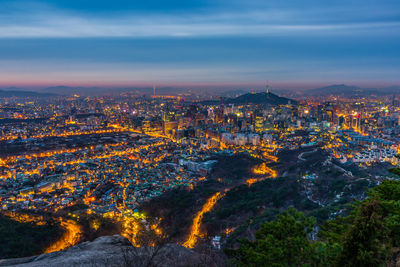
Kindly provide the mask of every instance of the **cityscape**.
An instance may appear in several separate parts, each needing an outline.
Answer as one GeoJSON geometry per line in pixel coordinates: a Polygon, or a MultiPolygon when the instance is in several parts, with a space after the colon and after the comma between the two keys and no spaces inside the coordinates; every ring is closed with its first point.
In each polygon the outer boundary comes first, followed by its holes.
{"type": "MultiPolygon", "coordinates": [[[[98,97],[73,95],[68,97],[22,98],[6,98],[1,101],[1,188],[0,192],[2,213],[10,218],[24,222],[29,220],[44,221],[43,214],[51,214],[60,221],[71,235],[64,243],[46,249],[55,251],[73,245],[80,240],[83,231],[73,217],[94,213],[105,218],[112,218],[127,225],[120,232],[138,246],[140,233],[132,231],[132,223],[140,230],[143,220],[156,228],[161,235],[162,230],[157,222],[163,218],[148,219],[143,205],[150,202],[166,192],[177,188],[190,191],[212,178],[213,168],[221,157],[229,158],[235,155],[252,158],[257,162],[251,170],[253,175],[246,175],[234,183],[223,181],[226,187],[210,196],[195,216],[187,233],[180,233],[180,242],[184,247],[193,248],[200,242],[205,242],[201,237],[207,235],[202,224],[204,214],[210,211],[227,192],[241,182],[249,186],[266,179],[297,175],[301,178],[304,188],[302,194],[315,205],[322,207],[346,198],[344,191],[340,192],[331,200],[319,195],[313,187],[316,179],[327,179],[318,167],[304,166],[313,156],[324,160],[323,166],[330,166],[338,172],[335,176],[343,176],[349,181],[364,180],[371,184],[377,184],[387,179],[396,179],[397,175],[387,170],[396,168],[399,164],[400,142],[400,102],[395,96],[378,99],[343,99],[336,97],[319,100],[311,98],[297,101],[275,95],[268,85],[264,92],[251,92],[225,102],[205,100],[186,101],[184,96],[175,95],[139,95],[132,94],[98,97]],[[71,213],[69,207],[83,208],[71,213]],[[270,104],[278,99],[281,104],[270,104]],[[294,172],[292,166],[298,166],[294,172]],[[295,159],[288,158],[295,155],[295,159]]],[[[221,248],[221,237],[226,238],[230,235],[223,232],[213,237],[214,247],[221,248]]],[[[338,216],[345,208],[331,212],[330,216],[338,216]]],[[[238,225],[232,224],[231,231],[238,225]]],[[[355,198],[363,199],[361,194],[355,198]]]]}
{"type": "Polygon", "coordinates": [[[186,3],[154,1],[150,4],[121,1],[114,3],[82,1],[61,1],[57,4],[47,1],[23,1],[33,14],[28,13],[20,4],[8,0],[0,5],[12,15],[0,12],[0,266],[320,266],[397,266],[400,262],[400,121],[399,36],[397,31],[400,6],[392,1],[372,1],[360,9],[361,1],[327,4],[293,1],[286,5],[278,3],[240,3],[193,1],[186,3]],[[346,6],[354,15],[343,11],[346,6]]]}

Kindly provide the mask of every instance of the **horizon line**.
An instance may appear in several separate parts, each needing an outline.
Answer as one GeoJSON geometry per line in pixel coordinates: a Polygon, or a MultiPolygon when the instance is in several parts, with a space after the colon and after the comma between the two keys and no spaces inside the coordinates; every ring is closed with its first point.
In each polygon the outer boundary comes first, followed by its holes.
{"type": "MultiPolygon", "coordinates": [[[[87,83],[41,83],[37,84],[27,83],[9,83],[0,84],[0,89],[4,90],[21,89],[27,90],[28,89],[42,90],[51,88],[64,87],[88,88],[111,89],[126,89],[135,88],[140,89],[153,88],[154,84],[156,88],[197,89],[219,89],[226,89],[230,87],[233,89],[243,89],[247,86],[249,90],[256,88],[257,89],[264,89],[265,83],[256,82],[252,83],[236,82],[238,83],[220,82],[209,82],[211,83],[204,82],[182,83],[156,83],[152,82],[140,83],[123,83],[89,82],[87,83]]],[[[339,85],[343,85],[351,87],[358,87],[367,89],[369,88],[380,89],[400,86],[400,83],[390,82],[342,82],[338,81],[326,82],[311,82],[282,82],[268,83],[272,89],[276,89],[281,90],[285,89],[290,90],[302,90],[339,85]]]]}

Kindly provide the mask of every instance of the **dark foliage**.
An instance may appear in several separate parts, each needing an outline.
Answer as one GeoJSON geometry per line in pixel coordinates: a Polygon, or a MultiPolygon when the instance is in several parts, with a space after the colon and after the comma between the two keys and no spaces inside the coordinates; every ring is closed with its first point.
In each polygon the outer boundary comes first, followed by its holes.
{"type": "Polygon", "coordinates": [[[14,221],[4,216],[0,215],[0,258],[10,258],[31,256],[43,253],[44,249],[56,240],[62,236],[63,231],[56,222],[50,219],[46,221],[44,225],[37,225],[33,222],[26,222],[22,223],[14,221]]]}

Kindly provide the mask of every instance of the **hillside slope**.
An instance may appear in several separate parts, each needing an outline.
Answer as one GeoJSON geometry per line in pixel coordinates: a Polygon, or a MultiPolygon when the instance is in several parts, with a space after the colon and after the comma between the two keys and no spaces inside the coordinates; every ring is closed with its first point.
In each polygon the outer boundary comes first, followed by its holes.
{"type": "Polygon", "coordinates": [[[144,266],[188,266],[188,262],[192,266],[217,266],[209,257],[176,244],[167,244],[161,247],[143,247],[139,248],[133,247],[127,239],[119,235],[105,236],[96,239],[92,242],[85,242],[72,247],[65,251],[55,252],[32,257],[3,260],[0,260],[0,266],[40,267],[45,266],[98,266],[135,266],[139,267],[144,266]]]}

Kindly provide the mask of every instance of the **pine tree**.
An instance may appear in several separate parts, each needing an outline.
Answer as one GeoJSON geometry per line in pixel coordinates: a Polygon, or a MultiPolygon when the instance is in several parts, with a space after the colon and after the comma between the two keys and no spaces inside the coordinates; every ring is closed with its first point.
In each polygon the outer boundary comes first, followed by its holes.
{"type": "Polygon", "coordinates": [[[382,209],[380,201],[375,198],[372,198],[362,204],[359,208],[352,224],[344,235],[342,244],[343,248],[342,252],[339,256],[338,261],[338,266],[384,266],[390,250],[388,243],[388,230],[382,217],[382,209]]]}
{"type": "Polygon", "coordinates": [[[241,240],[241,249],[228,251],[231,256],[235,257],[239,266],[301,266],[310,262],[312,258],[314,247],[307,237],[312,231],[315,225],[315,219],[311,217],[309,218],[305,217],[303,213],[297,211],[293,208],[289,208],[289,210],[279,215],[277,220],[265,223],[256,234],[256,241],[252,242],[245,240],[241,240]]]}

